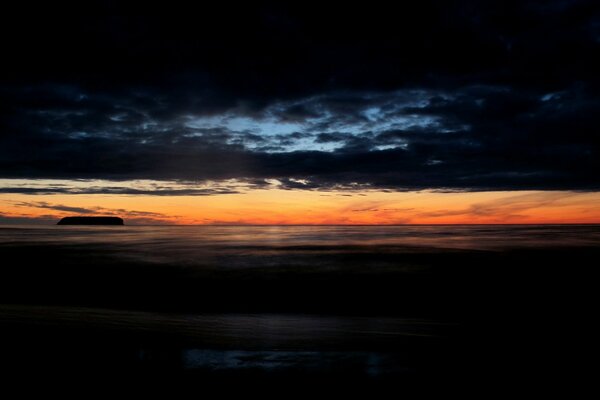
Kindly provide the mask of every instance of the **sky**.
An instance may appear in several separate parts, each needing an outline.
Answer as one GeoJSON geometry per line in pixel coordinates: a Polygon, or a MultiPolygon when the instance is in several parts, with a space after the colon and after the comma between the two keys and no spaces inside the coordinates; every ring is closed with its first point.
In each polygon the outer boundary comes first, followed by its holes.
{"type": "MultiPolygon", "coordinates": [[[[596,1],[422,1],[410,5],[314,6],[306,3],[209,7],[177,17],[86,16],[8,13],[0,27],[3,53],[0,81],[0,223],[52,223],[66,215],[120,215],[130,224],[389,224],[506,223],[600,223],[600,4],[596,1]]],[[[122,13],[114,1],[99,7],[106,15],[122,13]]]]}

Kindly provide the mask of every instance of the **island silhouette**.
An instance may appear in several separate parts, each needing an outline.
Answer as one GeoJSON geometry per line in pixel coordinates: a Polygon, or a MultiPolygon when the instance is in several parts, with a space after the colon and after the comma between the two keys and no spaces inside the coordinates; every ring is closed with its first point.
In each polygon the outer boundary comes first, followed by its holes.
{"type": "Polygon", "coordinates": [[[124,225],[123,219],[119,217],[99,216],[84,216],[86,217],[78,216],[71,216],[69,217],[65,217],[60,220],[56,225],[124,225]]]}

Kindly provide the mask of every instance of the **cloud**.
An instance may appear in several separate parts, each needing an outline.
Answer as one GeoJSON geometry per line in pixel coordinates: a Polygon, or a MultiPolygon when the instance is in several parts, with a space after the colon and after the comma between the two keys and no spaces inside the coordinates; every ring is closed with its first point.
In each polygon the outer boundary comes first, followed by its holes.
{"type": "MultiPolygon", "coordinates": [[[[279,179],[287,189],[297,187],[297,180],[304,180],[303,188],[328,188],[358,184],[397,190],[440,189],[475,190],[506,189],[566,189],[597,190],[599,183],[593,171],[599,168],[599,143],[594,130],[598,124],[600,101],[584,87],[575,86],[549,97],[540,93],[524,93],[497,87],[464,87],[443,99],[436,92],[417,106],[407,106],[386,114],[384,103],[375,108],[371,98],[366,109],[346,107],[343,114],[331,114],[319,123],[325,132],[313,132],[309,122],[306,131],[272,135],[267,131],[256,133],[230,130],[224,126],[209,129],[186,127],[180,120],[166,120],[144,129],[144,124],[129,126],[122,121],[104,122],[104,129],[94,118],[78,123],[77,131],[72,130],[71,114],[61,115],[55,128],[50,122],[42,129],[42,122],[21,120],[20,125],[31,130],[22,132],[22,138],[5,137],[0,164],[4,177],[125,180],[137,179],[205,181],[279,179]],[[349,119],[348,114],[360,114],[371,110],[371,121],[341,124],[330,120],[349,119]],[[315,150],[321,144],[332,146],[315,150]]],[[[195,189],[189,188],[143,190],[110,186],[79,189],[79,193],[147,194],[160,195],[210,195],[236,192],[228,188],[195,189]]],[[[21,193],[78,192],[66,187],[43,191],[25,187],[21,193]]],[[[0,191],[11,192],[16,188],[2,187],[0,191]]]]}
{"type": "Polygon", "coordinates": [[[69,206],[45,202],[12,202],[12,206],[28,209],[44,209],[58,211],[58,214],[38,215],[30,215],[26,213],[17,215],[0,215],[1,219],[5,219],[7,223],[18,222],[22,219],[25,220],[37,219],[41,222],[53,221],[62,216],[72,214],[99,215],[108,216],[113,215],[122,217],[126,219],[128,223],[139,224],[149,224],[172,223],[179,216],[167,215],[161,213],[135,210],[131,210],[120,208],[109,208],[98,206],[86,208],[69,206]]]}
{"type": "Polygon", "coordinates": [[[34,202],[36,203],[28,202],[15,202],[14,205],[18,207],[30,207],[37,208],[48,209],[73,213],[86,214],[96,213],[100,210],[96,209],[89,209],[78,207],[74,207],[57,204],[50,204],[46,202],[34,202]]]}
{"type": "Polygon", "coordinates": [[[35,195],[64,194],[104,194],[127,195],[141,195],[164,196],[204,196],[226,194],[234,194],[239,192],[233,189],[172,189],[142,190],[133,188],[111,187],[68,188],[70,187],[58,188],[49,187],[45,188],[19,187],[4,187],[0,189],[0,193],[15,193],[35,195]]]}
{"type": "Polygon", "coordinates": [[[17,224],[21,224],[25,225],[34,223],[45,224],[49,224],[56,223],[56,218],[53,216],[44,215],[40,216],[28,215],[26,214],[17,216],[0,213],[0,224],[8,224],[12,225],[17,224]]]}
{"type": "Polygon", "coordinates": [[[206,195],[238,192],[236,188],[167,187],[171,182],[244,181],[278,180],[284,189],[370,188],[382,190],[431,190],[455,191],[544,189],[549,190],[600,190],[600,143],[596,129],[600,124],[599,61],[594,56],[600,49],[600,13],[594,1],[520,2],[516,3],[462,1],[446,3],[426,1],[404,8],[402,15],[377,8],[355,10],[324,7],[317,13],[292,6],[251,7],[221,20],[223,13],[213,12],[214,18],[199,25],[193,18],[142,18],[34,19],[25,26],[19,20],[2,25],[1,32],[19,39],[6,45],[0,89],[0,178],[126,181],[144,179],[166,182],[163,189],[126,188],[110,184],[99,187],[0,187],[3,193],[109,193],[129,195],[206,195]],[[222,26],[234,26],[245,35],[234,34],[222,26]],[[50,60],[39,69],[39,59],[50,60]]]}
{"type": "Polygon", "coordinates": [[[476,218],[501,216],[505,219],[509,219],[517,217],[522,217],[527,211],[549,207],[572,206],[577,203],[573,201],[563,201],[571,199],[577,200],[578,193],[574,192],[555,192],[553,193],[532,193],[515,195],[473,204],[463,209],[447,210],[439,210],[428,212],[421,212],[416,215],[417,217],[434,218],[441,218],[453,216],[467,216],[476,218]]]}
{"type": "Polygon", "coordinates": [[[90,180],[86,179],[64,180],[47,179],[43,180],[0,179],[0,194],[5,193],[9,194],[46,195],[64,194],[81,195],[103,195],[107,194],[118,195],[165,196],[204,196],[230,194],[237,194],[249,189],[270,186],[263,180],[208,182],[162,181],[150,181],[146,180],[124,181],[90,180]]]}

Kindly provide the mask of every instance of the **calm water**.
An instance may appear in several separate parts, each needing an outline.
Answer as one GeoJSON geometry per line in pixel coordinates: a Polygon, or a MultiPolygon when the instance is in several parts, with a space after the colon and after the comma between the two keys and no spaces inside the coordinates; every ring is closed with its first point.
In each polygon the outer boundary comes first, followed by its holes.
{"type": "Polygon", "coordinates": [[[50,244],[113,244],[121,246],[145,246],[163,249],[169,248],[188,252],[201,251],[212,248],[225,249],[260,247],[285,248],[319,246],[374,246],[425,247],[447,249],[486,250],[531,247],[582,246],[600,246],[600,225],[516,225],[402,226],[124,226],[120,227],[62,226],[47,225],[31,226],[5,226],[0,226],[0,244],[23,244],[27,243],[50,244]]]}
{"type": "Polygon", "coordinates": [[[133,226],[111,227],[35,226],[0,226],[0,256],[11,261],[0,268],[0,328],[9,338],[3,351],[12,354],[5,365],[23,364],[23,370],[55,368],[53,360],[62,359],[66,369],[83,367],[103,372],[119,366],[126,371],[144,371],[148,368],[198,371],[222,377],[222,371],[276,373],[354,374],[368,377],[399,376],[408,371],[428,379],[466,376],[473,366],[509,363],[502,357],[522,345],[530,351],[531,344],[522,342],[522,335],[535,337],[535,342],[557,329],[555,322],[578,311],[589,315],[585,305],[596,304],[585,296],[597,292],[586,260],[597,259],[600,243],[600,225],[521,226],[133,226]],[[553,327],[538,335],[546,315],[553,327]]]}
{"type": "Polygon", "coordinates": [[[517,250],[527,251],[600,248],[600,225],[557,225],[481,226],[132,226],[110,227],[84,226],[0,226],[0,251],[29,259],[36,255],[60,264],[108,266],[122,264],[167,265],[193,269],[197,271],[216,271],[260,269],[260,273],[288,271],[339,272],[383,271],[393,269],[422,269],[424,264],[439,264],[447,258],[430,259],[437,254],[463,254],[504,253],[517,250]]]}

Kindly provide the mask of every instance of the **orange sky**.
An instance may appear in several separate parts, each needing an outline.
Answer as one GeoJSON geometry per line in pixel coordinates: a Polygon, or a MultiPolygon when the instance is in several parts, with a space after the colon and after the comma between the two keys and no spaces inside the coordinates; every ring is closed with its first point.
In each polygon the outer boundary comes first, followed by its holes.
{"type": "Polygon", "coordinates": [[[224,224],[411,224],[518,223],[600,223],[600,192],[534,191],[452,193],[439,193],[428,191],[413,192],[285,190],[281,189],[246,189],[242,193],[201,196],[167,196],[99,194],[60,194],[48,195],[0,194],[0,215],[6,223],[9,219],[32,218],[42,218],[48,221],[68,215],[77,215],[85,212],[89,215],[119,215],[126,219],[126,223],[224,224]]]}

